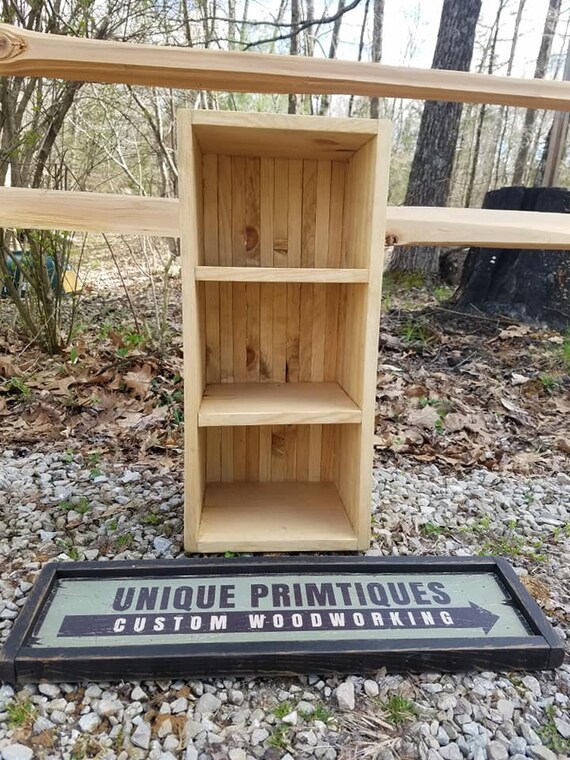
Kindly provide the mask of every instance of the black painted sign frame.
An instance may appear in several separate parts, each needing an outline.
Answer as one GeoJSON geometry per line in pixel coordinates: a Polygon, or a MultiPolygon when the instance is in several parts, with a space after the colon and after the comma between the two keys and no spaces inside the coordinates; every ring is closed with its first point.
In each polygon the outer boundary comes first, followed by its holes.
{"type": "Polygon", "coordinates": [[[370,557],[337,555],[317,557],[256,557],[129,561],[49,563],[42,569],[26,603],[15,623],[0,657],[0,677],[7,682],[55,681],[145,679],[218,676],[223,675],[363,672],[385,667],[394,670],[439,670],[448,671],[477,670],[550,669],[560,666],[564,659],[564,649],[561,641],[508,562],[500,557],[370,557]],[[66,579],[157,579],[190,576],[217,578],[281,574],[302,578],[310,574],[381,574],[440,573],[493,573],[528,629],[527,636],[493,637],[492,631],[480,636],[441,638],[418,639],[403,634],[401,640],[380,641],[359,639],[358,632],[349,640],[272,641],[232,642],[230,637],[222,643],[65,647],[40,648],[30,645],[33,633],[40,622],[59,581],[66,579]]]}

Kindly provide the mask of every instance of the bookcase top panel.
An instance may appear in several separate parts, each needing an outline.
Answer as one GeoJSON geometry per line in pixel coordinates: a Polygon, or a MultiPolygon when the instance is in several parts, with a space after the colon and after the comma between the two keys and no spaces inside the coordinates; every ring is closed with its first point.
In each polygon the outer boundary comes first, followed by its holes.
{"type": "Polygon", "coordinates": [[[286,158],[306,158],[326,160],[347,160],[360,148],[378,134],[379,121],[366,119],[349,119],[278,114],[268,114],[196,110],[191,112],[193,130],[203,154],[216,154],[286,158]]]}

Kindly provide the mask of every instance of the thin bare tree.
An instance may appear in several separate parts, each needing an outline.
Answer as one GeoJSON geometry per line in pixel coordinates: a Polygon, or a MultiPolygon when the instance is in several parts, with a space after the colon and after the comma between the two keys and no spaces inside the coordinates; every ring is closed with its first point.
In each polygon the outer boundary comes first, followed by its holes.
{"type": "MultiPolygon", "coordinates": [[[[550,0],[546,16],[545,23],[535,69],[534,78],[541,79],[545,77],[551,53],[553,41],[560,13],[561,0],[550,0]]],[[[516,158],[512,181],[513,186],[522,184],[527,166],[537,114],[536,109],[527,109],[523,129],[516,158]]]]}

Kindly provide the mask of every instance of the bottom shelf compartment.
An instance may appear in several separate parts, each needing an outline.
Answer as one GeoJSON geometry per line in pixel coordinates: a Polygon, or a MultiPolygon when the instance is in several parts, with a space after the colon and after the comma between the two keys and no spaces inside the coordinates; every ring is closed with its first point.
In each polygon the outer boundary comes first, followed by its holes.
{"type": "Polygon", "coordinates": [[[357,537],[333,482],[230,482],[208,484],[205,493],[200,525],[197,550],[201,552],[240,551],[278,551],[357,550],[357,537]]]}

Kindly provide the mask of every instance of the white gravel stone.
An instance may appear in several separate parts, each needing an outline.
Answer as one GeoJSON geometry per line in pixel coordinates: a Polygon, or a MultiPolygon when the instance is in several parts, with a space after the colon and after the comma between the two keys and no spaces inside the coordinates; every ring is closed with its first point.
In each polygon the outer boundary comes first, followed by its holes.
{"type": "Polygon", "coordinates": [[[535,760],[558,760],[558,756],[553,751],[548,748],[544,746],[531,746],[529,749],[529,753],[531,757],[535,758],[535,760]]]}
{"type": "Polygon", "coordinates": [[[36,734],[42,733],[44,731],[48,731],[54,728],[55,724],[44,716],[40,716],[34,721],[33,728],[33,732],[36,734]]]}
{"type": "Polygon", "coordinates": [[[438,752],[444,760],[462,760],[463,756],[457,744],[455,743],[450,743],[447,745],[439,748],[438,752]]]}
{"type": "Polygon", "coordinates": [[[338,686],[335,693],[337,699],[338,705],[341,710],[350,711],[354,710],[355,706],[355,689],[353,681],[348,680],[338,686]]]}
{"type": "Polygon", "coordinates": [[[542,740],[534,730],[526,722],[521,722],[519,727],[523,737],[524,737],[529,745],[533,746],[542,744],[542,740]]]}
{"type": "Polygon", "coordinates": [[[103,699],[98,702],[97,707],[97,712],[100,716],[105,717],[119,713],[123,708],[122,703],[118,700],[107,699],[103,699]]]}
{"type": "Polygon", "coordinates": [[[171,706],[171,713],[176,714],[181,713],[186,711],[188,707],[188,700],[184,697],[179,697],[171,703],[170,708],[171,706]]]}
{"type": "Polygon", "coordinates": [[[514,712],[515,706],[512,702],[506,699],[499,699],[497,703],[497,708],[498,712],[502,715],[505,720],[511,720],[513,716],[514,712]]]}
{"type": "Polygon", "coordinates": [[[498,741],[490,741],[487,752],[489,760],[508,760],[509,753],[505,745],[498,741]]]}
{"type": "Polygon", "coordinates": [[[297,725],[298,719],[298,714],[296,710],[294,710],[282,718],[282,722],[293,726],[297,725]]]}
{"type": "Polygon", "coordinates": [[[165,738],[163,744],[164,750],[173,752],[179,749],[180,743],[176,736],[170,735],[165,738]]]}
{"type": "Polygon", "coordinates": [[[2,760],[32,760],[34,754],[31,748],[28,747],[19,743],[15,743],[6,747],[2,748],[2,760]]]}
{"type": "Polygon", "coordinates": [[[251,743],[252,747],[256,747],[263,742],[269,737],[269,733],[267,729],[261,728],[256,728],[252,731],[251,738],[251,743]]]}
{"type": "Polygon", "coordinates": [[[232,704],[239,706],[239,705],[243,704],[244,700],[244,695],[242,691],[235,689],[230,689],[228,692],[228,701],[232,704]]]}
{"type": "Polygon", "coordinates": [[[61,692],[60,688],[58,685],[50,683],[40,683],[38,686],[38,691],[42,694],[52,699],[57,697],[61,692]]]}
{"type": "Polygon", "coordinates": [[[100,726],[101,722],[101,718],[95,713],[88,713],[82,716],[79,720],[79,727],[82,732],[91,734],[100,726]]]}
{"type": "Polygon", "coordinates": [[[220,699],[212,693],[204,693],[198,700],[195,707],[195,710],[202,715],[208,715],[216,713],[222,704],[220,699]]]}
{"type": "Polygon", "coordinates": [[[145,721],[141,721],[136,727],[131,735],[130,739],[133,745],[146,751],[149,748],[151,739],[151,727],[149,723],[145,721]]]}
{"type": "Polygon", "coordinates": [[[522,684],[537,697],[541,697],[541,690],[539,681],[534,676],[528,675],[522,678],[522,684]]]}
{"type": "Polygon", "coordinates": [[[570,738],[570,722],[558,717],[554,717],[554,723],[559,733],[562,737],[566,739],[570,738]]]}
{"type": "Polygon", "coordinates": [[[154,549],[159,555],[163,555],[170,551],[173,542],[168,539],[161,536],[157,536],[153,541],[153,545],[154,549]]]}
{"type": "Polygon", "coordinates": [[[131,692],[130,696],[131,700],[136,701],[143,701],[149,699],[146,693],[141,687],[137,685],[131,692]]]}
{"type": "Polygon", "coordinates": [[[363,686],[364,690],[367,696],[371,698],[378,696],[379,692],[379,687],[376,681],[371,679],[365,679],[363,686]]]}

